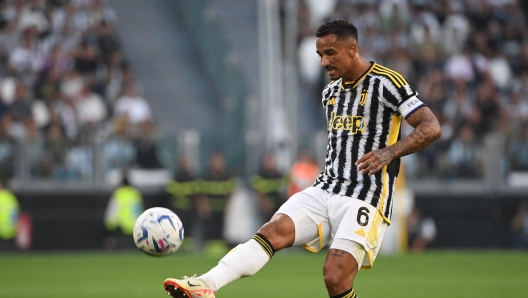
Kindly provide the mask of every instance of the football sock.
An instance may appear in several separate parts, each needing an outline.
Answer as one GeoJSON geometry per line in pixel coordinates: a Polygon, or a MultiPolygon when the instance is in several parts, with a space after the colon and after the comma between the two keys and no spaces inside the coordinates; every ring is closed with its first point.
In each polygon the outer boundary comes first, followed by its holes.
{"type": "Polygon", "coordinates": [[[257,272],[271,259],[275,252],[267,239],[263,236],[257,233],[251,240],[234,248],[219,261],[218,265],[205,274],[199,277],[205,284],[206,286],[215,291],[229,283],[240,278],[250,276],[257,272]]]}
{"type": "Polygon", "coordinates": [[[332,298],[358,298],[358,297],[355,293],[354,289],[352,288],[342,293],[335,296],[329,297],[332,298]]]}
{"type": "Polygon", "coordinates": [[[262,247],[267,254],[268,254],[270,260],[273,256],[274,256],[275,252],[270,242],[262,235],[258,233],[251,238],[255,240],[262,246],[262,247]]]}

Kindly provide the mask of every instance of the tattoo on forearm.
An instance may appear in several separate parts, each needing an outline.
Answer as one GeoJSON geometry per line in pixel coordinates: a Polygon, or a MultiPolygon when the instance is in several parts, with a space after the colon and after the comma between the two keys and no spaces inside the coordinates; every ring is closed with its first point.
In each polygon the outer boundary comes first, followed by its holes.
{"type": "Polygon", "coordinates": [[[422,150],[435,140],[440,137],[440,128],[437,120],[431,112],[427,109],[420,109],[415,112],[419,123],[411,133],[405,138],[389,147],[391,155],[392,153],[394,157],[401,157],[422,150]]]}

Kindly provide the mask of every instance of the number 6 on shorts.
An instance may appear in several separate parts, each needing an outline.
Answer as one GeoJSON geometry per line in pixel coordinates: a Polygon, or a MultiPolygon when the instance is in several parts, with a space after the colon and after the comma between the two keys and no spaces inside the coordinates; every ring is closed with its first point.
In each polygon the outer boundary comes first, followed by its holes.
{"type": "Polygon", "coordinates": [[[369,219],[369,214],[370,212],[368,208],[364,207],[360,207],[358,210],[357,221],[359,225],[364,227],[368,225],[369,219]]]}

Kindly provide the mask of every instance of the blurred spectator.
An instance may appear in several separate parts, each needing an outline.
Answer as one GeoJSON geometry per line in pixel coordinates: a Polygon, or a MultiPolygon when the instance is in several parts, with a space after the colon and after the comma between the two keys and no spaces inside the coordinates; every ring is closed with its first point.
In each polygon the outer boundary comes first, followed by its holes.
{"type": "Polygon", "coordinates": [[[289,176],[288,191],[288,197],[290,197],[294,194],[301,191],[310,186],[314,183],[319,174],[319,169],[313,158],[311,153],[305,150],[301,152],[299,159],[293,164],[290,170],[289,176]]]}
{"type": "Polygon", "coordinates": [[[60,91],[62,95],[68,98],[73,98],[79,94],[84,85],[84,81],[80,73],[72,69],[71,69],[66,72],[61,79],[60,86],[60,91]]]}
{"type": "Polygon", "coordinates": [[[260,213],[260,219],[263,223],[269,221],[278,209],[287,199],[285,193],[288,177],[282,173],[278,171],[276,161],[275,155],[269,153],[264,156],[261,168],[257,174],[251,177],[251,185],[257,194],[257,202],[260,213]]]}
{"type": "Polygon", "coordinates": [[[463,8],[461,3],[456,1],[447,1],[447,12],[448,14],[444,22],[443,27],[443,49],[446,54],[450,55],[460,53],[463,49],[468,37],[470,26],[469,22],[467,18],[463,13],[463,8]]]}
{"type": "Polygon", "coordinates": [[[225,212],[232,194],[235,188],[235,182],[233,177],[226,168],[224,156],[222,153],[214,152],[209,156],[209,166],[199,185],[199,189],[196,203],[197,203],[198,218],[201,222],[200,227],[206,246],[206,250],[213,250],[218,249],[218,246],[224,246],[223,235],[225,216],[225,212]]]}
{"type": "Polygon", "coordinates": [[[489,65],[488,63],[489,70],[489,74],[492,79],[494,84],[498,89],[505,90],[509,87],[512,79],[512,70],[508,62],[503,55],[497,55],[489,60],[489,65]]]}
{"type": "Polygon", "coordinates": [[[66,154],[65,161],[65,171],[66,177],[55,177],[58,179],[73,179],[90,180],[93,176],[93,147],[92,143],[93,139],[90,134],[82,134],[72,143],[71,143],[66,154]]]}
{"type": "Polygon", "coordinates": [[[15,147],[15,143],[14,139],[10,136],[9,132],[9,128],[11,121],[11,115],[6,115],[0,118],[0,179],[7,179],[11,178],[14,172],[14,163],[15,147]]]}
{"type": "Polygon", "coordinates": [[[106,98],[108,103],[114,103],[117,99],[122,88],[122,86],[125,86],[129,84],[133,84],[131,75],[132,71],[130,66],[123,56],[122,52],[116,51],[110,55],[108,63],[106,67],[106,78],[104,88],[104,94],[106,98]]]}
{"type": "Polygon", "coordinates": [[[1,118],[9,113],[9,106],[6,104],[0,94],[0,118],[1,118]]]}
{"type": "MultiPolygon", "coordinates": [[[[18,45],[19,40],[20,38],[17,30],[16,29],[16,24],[14,21],[10,21],[6,20],[6,22],[3,27],[0,33],[0,46],[2,54],[2,60],[6,60],[18,45]]],[[[8,1],[2,1],[0,5],[6,5],[8,1]]]]}
{"type": "Polygon", "coordinates": [[[445,79],[442,73],[439,69],[434,69],[429,72],[426,76],[419,80],[418,88],[420,92],[421,96],[431,110],[437,115],[441,115],[442,108],[445,104],[447,95],[445,88],[445,79]]]}
{"type": "Polygon", "coordinates": [[[91,86],[87,81],[82,87],[78,95],[74,99],[76,110],[77,115],[77,119],[81,126],[90,127],[96,127],[100,124],[105,120],[108,113],[106,106],[101,96],[91,90],[91,86]]]}
{"type": "Polygon", "coordinates": [[[46,16],[45,15],[45,7],[46,3],[42,0],[29,0],[27,5],[25,5],[19,13],[18,20],[18,29],[22,31],[28,28],[34,27],[39,33],[43,33],[47,31],[49,27],[49,24],[46,16]]]}
{"type": "Polygon", "coordinates": [[[120,50],[120,42],[118,37],[112,26],[107,21],[102,21],[99,29],[98,40],[99,47],[101,54],[101,59],[104,64],[109,64],[111,59],[112,55],[120,50]]]}
{"type": "Polygon", "coordinates": [[[457,80],[461,80],[467,83],[474,83],[487,69],[487,61],[483,55],[474,52],[474,50],[466,45],[460,53],[455,53],[451,56],[448,57],[447,61],[445,61],[445,73],[448,79],[457,80]]]}
{"type": "Polygon", "coordinates": [[[106,5],[106,0],[93,0],[90,4],[92,5],[90,13],[92,24],[93,25],[105,23],[108,24],[115,24],[117,20],[117,16],[114,10],[110,7],[106,5]]]}
{"type": "Polygon", "coordinates": [[[487,80],[478,86],[474,111],[476,115],[474,121],[476,136],[481,139],[488,133],[495,129],[499,118],[500,113],[498,95],[497,89],[490,80],[487,80]]]}
{"type": "Polygon", "coordinates": [[[32,117],[32,111],[27,86],[21,82],[16,83],[15,96],[15,101],[11,104],[10,109],[10,113],[14,122],[23,123],[27,118],[32,117]]]}
{"type": "Polygon", "coordinates": [[[57,123],[52,123],[47,130],[47,136],[43,146],[43,152],[36,166],[36,175],[40,178],[46,178],[61,177],[66,178],[69,176],[66,172],[65,165],[65,161],[69,146],[68,142],[64,136],[61,126],[57,123]]]}
{"type": "Polygon", "coordinates": [[[34,93],[36,98],[40,100],[47,101],[55,99],[59,96],[60,78],[60,73],[55,67],[51,67],[40,73],[35,85],[35,89],[34,93]]]}
{"type": "Polygon", "coordinates": [[[184,157],[179,160],[177,170],[171,181],[166,185],[165,190],[170,197],[169,202],[169,208],[175,212],[181,220],[185,228],[185,240],[184,245],[181,249],[189,251],[193,248],[193,231],[196,223],[195,220],[197,218],[196,205],[196,195],[199,189],[199,181],[192,171],[192,167],[190,159],[184,157]]]}
{"type": "Polygon", "coordinates": [[[35,28],[29,28],[23,32],[21,43],[11,52],[9,59],[9,66],[13,68],[18,74],[23,76],[27,79],[31,79],[34,73],[36,73],[39,69],[39,63],[42,57],[39,54],[37,50],[36,40],[38,32],[35,31],[35,28]]]}
{"type": "Polygon", "coordinates": [[[528,248],[528,201],[524,200],[526,201],[522,201],[512,221],[513,239],[513,243],[514,247],[519,248],[528,248]]]}
{"type": "Polygon", "coordinates": [[[136,148],[136,163],[140,168],[147,169],[157,169],[162,168],[161,162],[159,161],[158,154],[158,137],[155,130],[154,124],[150,121],[145,121],[140,124],[138,135],[135,139],[134,143],[136,148]]]}
{"type": "Polygon", "coordinates": [[[114,113],[116,118],[125,117],[130,124],[135,125],[139,124],[143,122],[151,120],[151,112],[150,107],[145,99],[140,96],[138,92],[137,88],[134,84],[130,83],[125,86],[124,94],[117,101],[114,108],[114,113]]]}
{"type": "Polygon", "coordinates": [[[512,126],[516,133],[521,134],[522,128],[526,127],[526,123],[528,123],[528,71],[523,71],[520,76],[520,78],[512,83],[511,94],[508,101],[502,103],[502,108],[508,112],[512,126]]]}
{"type": "Polygon", "coordinates": [[[418,207],[414,207],[409,215],[407,220],[408,240],[408,246],[410,250],[415,251],[422,251],[432,244],[436,237],[436,225],[434,219],[431,217],[423,217],[418,207]]]}
{"type": "Polygon", "coordinates": [[[35,174],[39,170],[39,166],[41,166],[39,159],[41,158],[44,152],[44,147],[46,135],[40,130],[38,128],[33,118],[29,118],[24,122],[25,128],[25,133],[24,137],[21,141],[21,147],[24,151],[26,157],[30,164],[30,173],[35,174]]]}
{"type": "Polygon", "coordinates": [[[475,140],[475,134],[472,127],[466,123],[456,135],[455,139],[452,142],[448,149],[447,154],[448,167],[447,172],[448,177],[453,179],[462,178],[477,178],[480,174],[480,167],[478,155],[479,153],[479,149],[475,140]]]}
{"type": "MultiPolygon", "coordinates": [[[[454,94],[447,99],[446,103],[443,107],[443,117],[447,122],[448,120],[453,127],[461,127],[464,122],[470,117],[473,109],[472,103],[468,93],[467,86],[465,82],[460,80],[455,82],[455,86],[454,94]]],[[[443,129],[443,135],[446,133],[443,129]]]]}
{"type": "Polygon", "coordinates": [[[508,156],[510,156],[510,166],[511,170],[516,171],[528,171],[528,124],[526,124],[521,130],[519,134],[512,139],[509,145],[509,152],[508,156]]]}
{"type": "Polygon", "coordinates": [[[16,249],[15,238],[17,234],[18,223],[18,219],[20,211],[18,200],[12,192],[5,187],[3,179],[0,179],[0,251],[11,250],[16,249]]]}
{"type": "Polygon", "coordinates": [[[83,40],[76,50],[73,52],[73,56],[75,65],[75,69],[82,75],[94,75],[97,69],[98,65],[98,54],[99,56],[98,50],[95,45],[91,43],[87,40],[83,40]]]}
{"type": "Polygon", "coordinates": [[[126,121],[117,121],[115,124],[114,132],[108,139],[103,146],[103,167],[105,172],[114,169],[118,169],[131,166],[136,156],[136,149],[134,144],[130,137],[127,135],[126,128],[126,121]]]}
{"type": "Polygon", "coordinates": [[[56,117],[63,127],[65,132],[66,137],[70,140],[75,139],[78,135],[80,129],[79,124],[77,120],[77,115],[75,107],[73,100],[65,96],[61,96],[53,103],[52,112],[52,116],[56,117]]]}
{"type": "Polygon", "coordinates": [[[143,211],[143,199],[141,193],[129,183],[126,173],[124,172],[120,185],[112,194],[109,200],[105,214],[104,221],[108,234],[103,245],[107,249],[122,248],[135,248],[134,243],[131,239],[131,237],[136,220],[143,211]]]}
{"type": "Polygon", "coordinates": [[[409,8],[408,4],[406,0],[381,0],[380,2],[379,10],[381,21],[382,26],[385,30],[389,30],[392,28],[398,28],[405,27],[411,21],[409,8]]]}

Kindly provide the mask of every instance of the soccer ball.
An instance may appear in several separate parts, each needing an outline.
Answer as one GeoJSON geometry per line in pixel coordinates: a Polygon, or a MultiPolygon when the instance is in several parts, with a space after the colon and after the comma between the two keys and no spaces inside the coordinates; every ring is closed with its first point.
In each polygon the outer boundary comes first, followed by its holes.
{"type": "Polygon", "coordinates": [[[160,207],[155,207],[145,210],[137,219],[134,228],[133,234],[134,242],[139,249],[151,256],[167,256],[177,251],[183,242],[184,236],[184,227],[179,217],[169,209],[160,207]]]}

